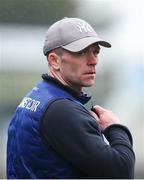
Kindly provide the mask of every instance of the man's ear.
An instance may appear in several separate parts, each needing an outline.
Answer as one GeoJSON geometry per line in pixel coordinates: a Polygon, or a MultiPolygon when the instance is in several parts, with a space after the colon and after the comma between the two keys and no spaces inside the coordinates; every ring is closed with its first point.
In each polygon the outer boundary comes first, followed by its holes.
{"type": "Polygon", "coordinates": [[[61,69],[60,68],[59,64],[60,58],[56,53],[51,52],[50,54],[49,52],[48,58],[48,62],[53,69],[57,70],[61,69]]]}

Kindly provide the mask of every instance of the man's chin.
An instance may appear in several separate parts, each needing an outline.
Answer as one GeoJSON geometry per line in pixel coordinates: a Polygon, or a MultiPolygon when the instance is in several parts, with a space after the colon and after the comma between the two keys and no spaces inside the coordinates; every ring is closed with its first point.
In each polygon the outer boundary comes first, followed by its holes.
{"type": "Polygon", "coordinates": [[[84,87],[89,87],[93,86],[95,82],[93,81],[94,82],[86,83],[85,83],[84,87]]]}

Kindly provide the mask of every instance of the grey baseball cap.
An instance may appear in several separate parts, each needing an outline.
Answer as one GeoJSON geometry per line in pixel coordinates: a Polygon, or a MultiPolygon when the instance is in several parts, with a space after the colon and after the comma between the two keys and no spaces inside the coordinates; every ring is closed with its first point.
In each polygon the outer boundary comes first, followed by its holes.
{"type": "Polygon", "coordinates": [[[100,45],[108,48],[112,45],[108,42],[100,38],[90,24],[83,20],[78,18],[64,18],[60,20],[51,25],[46,33],[46,35],[43,50],[44,55],[48,54],[46,53],[48,52],[59,47],[61,47],[66,50],[73,52],[78,52],[84,49],[90,45],[94,43],[98,43],[100,45]]]}

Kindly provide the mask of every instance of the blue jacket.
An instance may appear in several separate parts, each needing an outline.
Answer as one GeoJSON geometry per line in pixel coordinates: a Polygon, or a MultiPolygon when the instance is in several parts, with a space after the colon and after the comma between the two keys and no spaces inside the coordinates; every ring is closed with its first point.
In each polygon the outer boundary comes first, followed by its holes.
{"type": "Polygon", "coordinates": [[[17,108],[9,126],[8,132],[7,155],[7,177],[10,178],[45,179],[58,179],[83,178],[92,179],[90,178],[99,179],[129,179],[134,177],[134,173],[135,157],[132,145],[133,143],[131,134],[127,127],[119,124],[114,124],[109,126],[102,132],[96,120],[83,105],[83,104],[87,103],[90,98],[87,94],[77,93],[54,79],[46,74],[41,77],[46,81],[41,81],[31,92],[27,94],[17,108]],[[108,145],[103,139],[103,135],[105,136],[109,143],[108,145]]]}
{"type": "Polygon", "coordinates": [[[46,109],[52,101],[62,98],[66,98],[77,103],[81,103],[75,99],[72,95],[62,89],[58,88],[57,86],[52,83],[48,83],[44,81],[42,81],[37,84],[38,85],[31,90],[24,98],[20,104],[17,108],[10,123],[8,131],[7,156],[7,178],[50,178],[78,178],[77,172],[73,169],[71,165],[67,164],[55,151],[53,151],[52,147],[45,144],[42,140],[40,132],[40,125],[42,117],[46,109]]]}

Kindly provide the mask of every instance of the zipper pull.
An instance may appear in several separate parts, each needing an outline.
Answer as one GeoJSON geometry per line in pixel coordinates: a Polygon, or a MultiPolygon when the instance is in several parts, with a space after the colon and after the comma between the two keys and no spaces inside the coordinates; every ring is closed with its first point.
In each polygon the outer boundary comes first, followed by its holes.
{"type": "Polygon", "coordinates": [[[93,101],[91,99],[91,111],[95,112],[93,101]]]}

